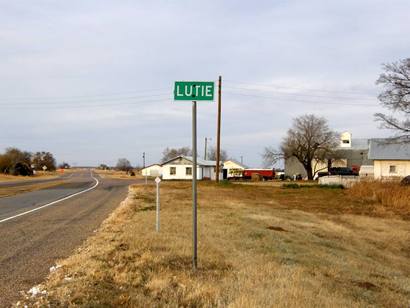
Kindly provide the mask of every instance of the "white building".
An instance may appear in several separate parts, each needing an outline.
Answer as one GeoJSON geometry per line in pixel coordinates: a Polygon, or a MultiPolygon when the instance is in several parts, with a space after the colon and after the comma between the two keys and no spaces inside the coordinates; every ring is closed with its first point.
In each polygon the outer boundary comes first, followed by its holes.
{"type": "Polygon", "coordinates": [[[372,139],[370,142],[368,158],[374,161],[374,179],[393,178],[395,177],[400,178],[410,175],[410,143],[399,143],[386,139],[372,139]]]}
{"type": "Polygon", "coordinates": [[[235,178],[241,178],[243,175],[243,170],[247,169],[245,168],[247,167],[233,160],[228,160],[223,163],[223,177],[224,179],[235,178]]]}
{"type": "MultiPolygon", "coordinates": [[[[162,164],[162,180],[192,180],[192,157],[186,156],[179,156],[162,164]]],[[[211,161],[205,160],[198,158],[197,161],[197,179],[200,180],[209,179],[214,180],[216,177],[216,161],[211,161]]],[[[219,177],[222,178],[222,172],[219,177]]]]}
{"type": "Polygon", "coordinates": [[[143,176],[154,177],[161,176],[162,174],[162,166],[159,164],[155,164],[148,166],[142,169],[141,172],[143,176]]]}
{"type": "MultiPolygon", "coordinates": [[[[335,154],[333,159],[329,161],[327,160],[321,161],[313,160],[312,163],[313,172],[317,174],[319,172],[328,172],[328,165],[331,164],[331,167],[343,167],[351,169],[357,173],[362,165],[372,165],[373,161],[368,159],[369,143],[369,139],[356,138],[352,138],[352,134],[348,132],[343,132],[340,136],[340,143],[335,149],[335,154]]],[[[292,156],[285,159],[285,174],[289,176],[300,174],[304,177],[308,176],[303,166],[296,157],[292,156]]]]}

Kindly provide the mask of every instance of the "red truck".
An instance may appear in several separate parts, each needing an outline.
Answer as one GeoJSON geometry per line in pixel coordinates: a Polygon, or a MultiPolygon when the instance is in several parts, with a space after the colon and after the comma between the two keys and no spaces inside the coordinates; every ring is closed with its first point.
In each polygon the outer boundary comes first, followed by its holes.
{"type": "Polygon", "coordinates": [[[243,178],[246,179],[250,179],[252,178],[252,174],[257,174],[261,176],[264,180],[273,180],[275,177],[275,171],[272,169],[245,169],[243,172],[243,178]]]}

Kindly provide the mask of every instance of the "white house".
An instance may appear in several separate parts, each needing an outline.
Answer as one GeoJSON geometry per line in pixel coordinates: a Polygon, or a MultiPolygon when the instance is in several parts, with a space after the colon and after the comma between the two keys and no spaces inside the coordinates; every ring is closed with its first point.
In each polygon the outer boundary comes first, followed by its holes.
{"type": "Polygon", "coordinates": [[[388,139],[370,139],[368,158],[374,161],[374,179],[392,178],[397,177],[402,178],[410,174],[410,143],[400,143],[392,141],[388,139]]]}
{"type": "Polygon", "coordinates": [[[159,164],[155,164],[148,166],[142,169],[141,172],[143,176],[155,177],[163,175],[162,174],[162,166],[159,164]]]}
{"type": "MultiPolygon", "coordinates": [[[[192,157],[186,156],[179,156],[162,164],[162,180],[192,180],[192,157]]],[[[216,177],[216,162],[197,158],[197,179],[199,180],[210,179],[214,180],[216,177]]],[[[222,178],[222,174],[220,174],[220,178],[222,178]]]]}
{"type": "Polygon", "coordinates": [[[228,160],[223,163],[223,177],[224,179],[235,178],[239,178],[243,176],[243,170],[247,169],[245,168],[247,167],[233,160],[228,160]]]}

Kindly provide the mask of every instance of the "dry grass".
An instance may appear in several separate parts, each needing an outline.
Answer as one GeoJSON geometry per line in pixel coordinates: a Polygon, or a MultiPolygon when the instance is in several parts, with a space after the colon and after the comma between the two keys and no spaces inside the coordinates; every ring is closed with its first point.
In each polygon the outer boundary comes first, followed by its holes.
{"type": "Polygon", "coordinates": [[[124,171],[111,170],[107,170],[93,169],[93,171],[103,178],[120,179],[128,179],[126,180],[133,179],[142,179],[143,177],[137,173],[136,174],[135,176],[130,176],[124,171]]]}
{"type": "Polygon", "coordinates": [[[402,186],[397,182],[388,182],[374,181],[372,182],[361,182],[353,186],[350,190],[350,194],[354,197],[365,202],[370,203],[376,203],[381,205],[387,208],[394,209],[401,212],[409,217],[410,217],[410,186],[402,186]]]}
{"type": "Polygon", "coordinates": [[[61,185],[62,184],[66,182],[64,181],[52,181],[54,182],[39,183],[35,183],[22,186],[4,187],[0,187],[0,197],[4,197],[11,196],[23,193],[45,189],[50,188],[61,185]]]}
{"type": "Polygon", "coordinates": [[[190,184],[183,182],[162,184],[161,232],[155,233],[154,186],[135,186],[127,199],[73,257],[58,262],[63,266],[51,274],[42,287],[48,293],[39,297],[28,297],[23,301],[31,306],[48,306],[116,307],[120,306],[137,307],[332,307],[408,307],[410,303],[410,251],[409,245],[410,224],[396,213],[394,218],[369,217],[375,214],[369,204],[359,211],[360,215],[352,215],[352,207],[362,207],[344,191],[315,188],[291,189],[238,185],[215,186],[211,183],[201,183],[199,187],[199,269],[195,274],[191,269],[191,215],[190,184]]]}
{"type": "Polygon", "coordinates": [[[231,181],[232,184],[243,185],[257,186],[274,187],[282,187],[282,186],[290,183],[303,185],[306,186],[308,185],[317,186],[317,181],[283,181],[279,180],[267,181],[258,181],[254,182],[250,181],[245,181],[239,180],[237,181],[231,181]]]}
{"type": "Polygon", "coordinates": [[[19,181],[26,181],[42,179],[56,178],[59,174],[58,172],[37,172],[37,174],[33,176],[15,176],[11,175],[3,174],[0,173],[0,182],[19,181]]]}

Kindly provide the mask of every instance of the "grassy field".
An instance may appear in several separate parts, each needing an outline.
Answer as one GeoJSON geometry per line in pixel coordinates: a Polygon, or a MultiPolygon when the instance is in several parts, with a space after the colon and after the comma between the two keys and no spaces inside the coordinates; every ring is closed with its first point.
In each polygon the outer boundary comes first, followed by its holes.
{"type": "MultiPolygon", "coordinates": [[[[199,268],[195,273],[191,269],[191,205],[190,184],[184,182],[172,183],[161,183],[161,232],[155,233],[155,210],[154,185],[134,186],[128,197],[92,237],[73,256],[58,262],[59,266],[37,290],[44,293],[33,297],[27,294],[19,304],[54,306],[113,307],[123,306],[134,307],[226,307],[410,307],[410,203],[403,207],[374,198],[371,190],[362,187],[356,191],[315,187],[287,188],[261,186],[203,183],[199,184],[199,268]]],[[[410,195],[410,188],[394,187],[394,192],[400,191],[406,199],[410,195]]]]}
{"type": "Polygon", "coordinates": [[[93,171],[103,178],[122,179],[141,179],[143,178],[141,175],[137,174],[135,176],[131,176],[129,175],[124,171],[111,170],[107,170],[93,169],[93,171]]]}
{"type": "Polygon", "coordinates": [[[40,172],[38,171],[36,175],[32,176],[15,176],[11,175],[3,174],[0,173],[0,182],[19,181],[25,181],[43,179],[54,178],[58,176],[59,174],[59,172],[40,172]]]}
{"type": "Polygon", "coordinates": [[[11,196],[23,193],[40,190],[43,189],[51,188],[57,186],[58,186],[64,183],[64,181],[52,181],[54,182],[40,183],[35,183],[27,185],[22,186],[4,187],[0,187],[0,197],[4,197],[11,196]]]}

